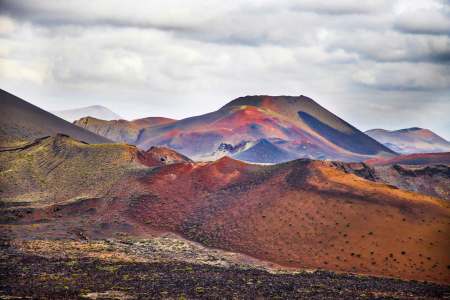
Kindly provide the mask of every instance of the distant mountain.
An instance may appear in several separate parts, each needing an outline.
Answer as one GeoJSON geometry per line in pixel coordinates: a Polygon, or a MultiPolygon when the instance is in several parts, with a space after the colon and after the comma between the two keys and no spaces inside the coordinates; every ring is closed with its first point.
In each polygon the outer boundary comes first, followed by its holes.
{"type": "Polygon", "coordinates": [[[109,109],[103,106],[98,105],[89,106],[75,109],[62,110],[56,111],[50,112],[66,120],[67,121],[72,122],[79,119],[83,117],[88,117],[88,116],[100,119],[107,120],[118,120],[123,118],[109,109]]]}
{"type": "Polygon", "coordinates": [[[444,152],[450,152],[450,143],[430,130],[416,127],[391,131],[380,129],[373,129],[365,132],[365,133],[394,151],[404,154],[421,153],[444,152]]]}
{"type": "Polygon", "coordinates": [[[46,136],[52,136],[60,133],[65,134],[82,141],[90,143],[110,143],[111,140],[74,125],[15,96],[3,90],[0,90],[0,147],[8,147],[16,145],[46,136]]]}
{"type": "MultiPolygon", "coordinates": [[[[378,156],[394,156],[394,152],[322,107],[310,98],[303,96],[294,97],[288,96],[246,96],[234,100],[215,112],[188,118],[162,125],[143,128],[133,143],[144,149],[154,146],[167,146],[194,159],[203,160],[215,157],[220,144],[238,145],[244,142],[255,142],[264,139],[281,149],[298,157],[320,159],[331,159],[349,161],[359,161],[378,156]]],[[[258,159],[253,155],[254,161],[262,162],[266,159],[258,159]]],[[[102,134],[102,130],[98,129],[93,131],[102,134]]],[[[78,124],[88,129],[92,128],[78,124]]]]}
{"type": "Polygon", "coordinates": [[[265,163],[279,163],[288,161],[296,159],[298,156],[294,154],[282,149],[265,139],[261,139],[249,148],[243,151],[239,152],[235,155],[233,155],[233,158],[248,162],[265,163]]]}
{"type": "Polygon", "coordinates": [[[92,117],[85,117],[73,122],[78,126],[117,142],[122,142],[131,144],[135,144],[138,139],[141,132],[144,128],[149,128],[155,126],[167,124],[175,122],[175,120],[161,117],[151,117],[139,119],[131,121],[123,120],[114,120],[108,121],[99,119],[92,117]]]}

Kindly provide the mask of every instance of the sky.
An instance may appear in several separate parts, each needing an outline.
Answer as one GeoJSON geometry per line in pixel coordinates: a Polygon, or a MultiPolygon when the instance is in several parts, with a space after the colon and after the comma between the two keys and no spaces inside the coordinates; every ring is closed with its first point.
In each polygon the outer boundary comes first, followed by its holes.
{"type": "Polygon", "coordinates": [[[373,128],[397,129],[416,126],[430,129],[450,140],[450,0],[304,0],[298,1],[276,0],[229,1],[163,0],[142,1],[92,0],[61,1],[41,0],[0,0],[0,87],[46,110],[58,110],[93,105],[104,105],[127,119],[152,116],[182,118],[214,111],[233,99],[244,95],[306,95],[363,131],[373,128]]]}

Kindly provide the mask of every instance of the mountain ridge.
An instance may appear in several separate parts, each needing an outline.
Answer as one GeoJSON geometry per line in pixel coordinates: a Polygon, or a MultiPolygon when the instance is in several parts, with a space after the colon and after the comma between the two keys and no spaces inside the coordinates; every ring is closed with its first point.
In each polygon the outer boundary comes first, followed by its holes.
{"type": "Polygon", "coordinates": [[[426,153],[439,152],[450,152],[450,142],[446,140],[429,129],[417,127],[413,127],[396,130],[387,130],[379,128],[377,129],[372,129],[365,132],[368,135],[394,150],[402,154],[426,153]]]}
{"type": "Polygon", "coordinates": [[[112,141],[106,138],[74,125],[66,121],[61,118],[50,113],[12,94],[0,89],[0,109],[2,116],[0,119],[0,127],[1,147],[13,146],[17,144],[29,142],[37,138],[54,135],[61,133],[69,135],[77,139],[90,143],[111,143],[112,141]]]}
{"type": "MultiPolygon", "coordinates": [[[[207,159],[216,151],[220,144],[227,144],[236,145],[246,141],[255,142],[261,139],[277,139],[281,142],[277,146],[297,157],[338,159],[350,161],[355,160],[361,161],[374,156],[392,156],[396,153],[389,149],[322,107],[315,101],[305,96],[266,96],[248,96],[236,98],[220,108],[216,111],[202,115],[187,118],[167,124],[147,128],[143,128],[138,138],[133,144],[145,149],[155,145],[167,146],[197,160],[207,159]]],[[[100,133],[99,129],[91,128],[95,132],[100,133]]],[[[260,162],[265,162],[262,158],[260,162]]]]}

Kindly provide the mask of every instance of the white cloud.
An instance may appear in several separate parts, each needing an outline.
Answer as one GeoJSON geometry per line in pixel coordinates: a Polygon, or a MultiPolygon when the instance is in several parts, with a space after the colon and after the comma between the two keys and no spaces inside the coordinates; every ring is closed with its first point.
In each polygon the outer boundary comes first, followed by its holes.
{"type": "MultiPolygon", "coordinates": [[[[356,0],[326,1],[309,1],[268,0],[258,1],[177,1],[95,1],[3,0],[0,15],[0,79],[2,87],[26,96],[37,104],[49,109],[59,109],[96,103],[105,105],[130,118],[159,114],[179,118],[210,111],[219,107],[232,98],[248,94],[305,94],[317,99],[323,105],[364,127],[380,119],[369,112],[374,107],[401,107],[405,102],[418,104],[426,93],[429,106],[439,105],[450,110],[448,98],[442,95],[450,94],[450,87],[448,67],[450,63],[450,38],[447,31],[449,12],[443,2],[435,0],[423,1],[416,0],[374,1],[361,2],[356,0]],[[357,106],[358,116],[350,113],[357,106]]],[[[406,110],[402,119],[407,120],[415,113],[406,110]]],[[[440,120],[433,120],[439,129],[440,120]]]]}
{"type": "Polygon", "coordinates": [[[16,28],[16,24],[13,19],[7,16],[1,16],[0,14],[0,35],[10,34],[14,32],[16,28]]]}
{"type": "Polygon", "coordinates": [[[441,10],[421,9],[423,10],[409,11],[405,12],[399,15],[397,20],[394,25],[399,30],[408,33],[419,34],[423,34],[450,35],[450,15],[445,13],[441,10]]]}
{"type": "Polygon", "coordinates": [[[422,90],[445,89],[450,86],[450,73],[447,67],[424,63],[387,63],[389,64],[384,64],[372,66],[369,69],[356,72],[352,77],[355,81],[364,85],[375,88],[392,90],[422,90]]]}

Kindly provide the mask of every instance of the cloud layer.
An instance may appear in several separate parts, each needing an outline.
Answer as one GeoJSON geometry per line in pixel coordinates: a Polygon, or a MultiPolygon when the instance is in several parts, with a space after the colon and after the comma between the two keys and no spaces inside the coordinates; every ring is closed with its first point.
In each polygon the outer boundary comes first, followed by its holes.
{"type": "Polygon", "coordinates": [[[273,94],[308,95],[362,129],[375,127],[396,128],[411,126],[428,127],[450,139],[450,14],[449,1],[389,0],[369,0],[364,2],[353,0],[331,1],[290,1],[284,0],[242,1],[141,1],[42,1],[2,0],[0,4],[0,79],[2,87],[44,108],[54,110],[100,103],[129,118],[157,115],[181,118],[214,110],[236,97],[249,94],[273,94]]]}

